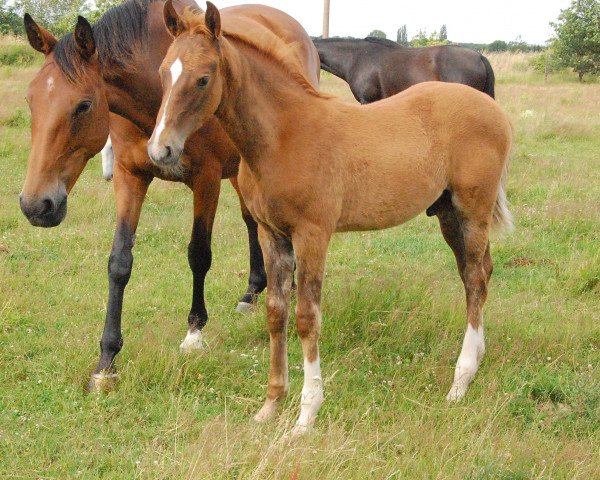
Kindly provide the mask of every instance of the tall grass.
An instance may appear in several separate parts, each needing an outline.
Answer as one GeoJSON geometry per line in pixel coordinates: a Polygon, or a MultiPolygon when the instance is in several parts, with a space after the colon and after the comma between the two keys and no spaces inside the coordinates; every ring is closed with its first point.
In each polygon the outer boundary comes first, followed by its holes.
{"type": "MultiPolygon", "coordinates": [[[[93,159],[69,197],[69,214],[64,224],[50,231],[31,228],[18,209],[18,195],[24,179],[29,146],[28,111],[23,98],[35,68],[0,67],[0,159],[0,478],[171,479],[386,479],[409,478],[468,479],[595,479],[600,469],[600,162],[600,85],[555,84],[513,75],[510,61],[497,56],[498,102],[508,111],[515,126],[516,142],[507,191],[518,226],[514,234],[491,243],[495,267],[485,312],[488,353],[464,403],[450,406],[443,398],[450,385],[465,326],[464,294],[451,252],[442,239],[436,221],[422,216],[398,229],[334,236],[329,253],[323,297],[324,319],[321,344],[326,400],[313,433],[290,444],[283,436],[297,415],[302,378],[302,355],[292,319],[290,329],[290,395],[277,422],[259,427],[249,420],[262,402],[270,364],[263,303],[247,317],[233,313],[247,275],[247,244],[234,190],[224,184],[213,236],[213,266],[207,280],[207,350],[191,356],[180,355],[178,345],[185,333],[192,284],[185,253],[191,227],[192,198],[185,186],[157,181],[149,191],[137,235],[133,276],[126,292],[123,318],[125,345],[117,360],[122,379],[115,392],[91,397],[83,389],[96,360],[106,305],[106,264],[115,223],[112,187],[101,179],[100,161],[93,159]]],[[[352,99],[347,84],[324,74],[324,89],[352,99]]]]}
{"type": "MultiPolygon", "coordinates": [[[[485,56],[489,59],[499,83],[527,83],[532,84],[549,83],[554,84],[579,82],[577,74],[566,68],[557,68],[554,64],[555,62],[550,61],[550,67],[546,75],[543,66],[546,60],[546,53],[526,52],[485,52],[485,56]]],[[[586,82],[597,83],[597,77],[591,76],[586,76],[586,82]]]]}
{"type": "Polygon", "coordinates": [[[40,53],[34,51],[26,41],[20,37],[11,35],[0,35],[0,66],[14,66],[21,67],[41,64],[43,57],[40,53]]]}

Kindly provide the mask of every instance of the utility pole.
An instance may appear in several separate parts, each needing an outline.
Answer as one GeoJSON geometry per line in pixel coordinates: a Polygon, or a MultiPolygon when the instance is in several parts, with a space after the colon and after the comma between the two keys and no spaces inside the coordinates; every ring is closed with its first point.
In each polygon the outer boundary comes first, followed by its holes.
{"type": "Polygon", "coordinates": [[[323,27],[323,31],[322,38],[329,38],[329,34],[330,12],[330,0],[324,0],[324,8],[323,27]]]}

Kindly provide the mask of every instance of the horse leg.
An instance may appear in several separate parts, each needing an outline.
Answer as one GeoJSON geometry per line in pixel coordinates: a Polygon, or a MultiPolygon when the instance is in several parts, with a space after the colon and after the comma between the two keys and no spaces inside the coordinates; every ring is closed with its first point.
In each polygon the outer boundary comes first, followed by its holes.
{"type": "Polygon", "coordinates": [[[294,236],[293,240],[294,250],[297,255],[298,279],[296,313],[298,334],[302,345],[304,360],[304,382],[302,392],[300,414],[292,434],[296,435],[305,433],[313,424],[324,399],[323,392],[318,341],[320,334],[322,318],[320,305],[325,263],[330,234],[317,229],[299,231],[294,236]]]}
{"type": "Polygon", "coordinates": [[[485,208],[486,202],[479,199],[469,198],[470,206],[458,200],[461,206],[460,211],[453,207],[438,214],[444,236],[455,253],[459,270],[465,287],[467,306],[467,318],[468,324],[461,351],[456,366],[453,384],[447,396],[447,400],[456,401],[462,399],[476,373],[485,352],[485,348],[483,324],[483,307],[487,297],[488,283],[493,269],[489,246],[489,236],[492,206],[485,208]],[[479,200],[480,204],[475,204],[479,200]]]}
{"type": "Polygon", "coordinates": [[[263,255],[258,238],[258,225],[249,211],[242,197],[236,177],[230,180],[238,195],[243,219],[247,227],[248,232],[250,256],[250,271],[247,291],[239,302],[236,311],[241,313],[250,310],[256,303],[259,295],[266,287],[267,283],[266,272],[265,272],[263,255]]]}
{"type": "Polygon", "coordinates": [[[289,389],[287,347],[287,328],[289,316],[291,293],[291,284],[294,256],[291,242],[259,225],[258,235],[265,258],[265,264],[267,272],[267,295],[266,299],[267,315],[267,320],[270,336],[270,370],[266,401],[262,408],[254,417],[257,422],[263,422],[272,418],[276,415],[280,403],[287,394],[289,389]]]}
{"type": "Polygon", "coordinates": [[[114,384],[118,377],[114,365],[114,359],[121,349],[123,344],[121,329],[121,320],[124,291],[131,274],[133,263],[132,249],[135,241],[135,234],[146,193],[151,182],[151,178],[134,176],[117,163],[114,172],[114,185],[117,214],[117,224],[111,253],[108,261],[109,294],[105,324],[100,344],[101,353],[98,365],[92,375],[88,387],[90,391],[98,391],[109,389],[114,384]]]}
{"type": "Polygon", "coordinates": [[[201,332],[208,320],[208,316],[205,304],[204,291],[205,278],[211,266],[212,257],[211,248],[211,234],[220,193],[221,173],[216,169],[212,170],[208,167],[203,170],[201,174],[193,178],[192,185],[194,200],[194,220],[191,240],[188,247],[188,260],[193,276],[193,287],[192,304],[188,319],[188,332],[180,347],[181,351],[188,352],[202,349],[204,346],[201,332]]]}

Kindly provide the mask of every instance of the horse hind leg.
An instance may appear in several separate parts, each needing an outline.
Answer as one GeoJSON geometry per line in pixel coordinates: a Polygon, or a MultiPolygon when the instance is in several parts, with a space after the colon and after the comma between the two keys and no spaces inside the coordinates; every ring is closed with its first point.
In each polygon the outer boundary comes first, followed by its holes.
{"type": "Polygon", "coordinates": [[[485,352],[485,348],[482,311],[487,295],[487,286],[493,269],[489,246],[489,235],[492,205],[489,209],[473,200],[469,199],[470,205],[462,205],[458,210],[449,195],[446,200],[437,205],[436,212],[444,238],[454,252],[459,272],[465,288],[467,307],[467,327],[461,351],[456,365],[453,384],[447,396],[447,400],[456,401],[462,399],[475,375],[485,352]]]}
{"type": "Polygon", "coordinates": [[[263,255],[258,238],[258,224],[253,218],[243,199],[238,182],[237,178],[235,177],[230,179],[232,185],[237,193],[240,205],[242,216],[247,228],[249,244],[250,262],[250,270],[247,290],[238,303],[236,310],[237,313],[242,313],[252,311],[258,300],[259,295],[263,292],[267,285],[267,281],[263,255]]]}

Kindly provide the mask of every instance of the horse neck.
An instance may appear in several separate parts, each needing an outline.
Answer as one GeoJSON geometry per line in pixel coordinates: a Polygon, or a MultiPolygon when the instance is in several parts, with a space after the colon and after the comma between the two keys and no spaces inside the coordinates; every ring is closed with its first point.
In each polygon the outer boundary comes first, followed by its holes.
{"type": "Polygon", "coordinates": [[[119,68],[115,71],[103,72],[103,76],[107,87],[107,95],[110,111],[119,115],[129,120],[150,136],[155,125],[162,98],[162,89],[158,72],[161,63],[165,56],[172,39],[165,28],[162,18],[162,11],[154,10],[149,12],[148,27],[148,44],[131,59],[130,64],[119,68]]]}
{"type": "Polygon", "coordinates": [[[319,54],[322,69],[327,71],[343,79],[347,79],[354,63],[357,57],[356,46],[344,40],[318,40],[314,42],[319,54]]]}
{"type": "Polygon", "coordinates": [[[233,41],[224,41],[221,46],[224,87],[222,99],[216,114],[226,132],[251,168],[259,168],[259,161],[269,157],[278,146],[283,138],[289,139],[296,130],[297,122],[303,111],[313,111],[319,108],[319,103],[325,101],[308,92],[280,66],[246,45],[233,45],[233,41]]]}

